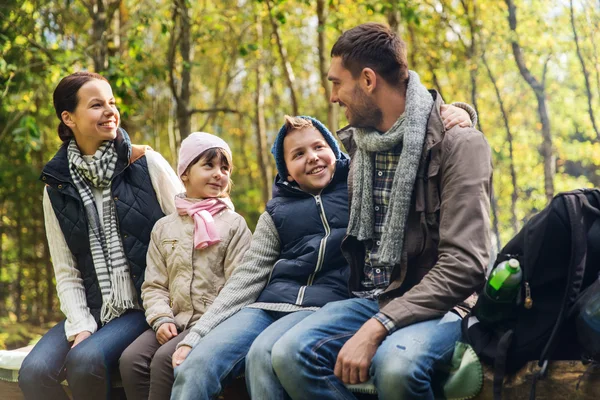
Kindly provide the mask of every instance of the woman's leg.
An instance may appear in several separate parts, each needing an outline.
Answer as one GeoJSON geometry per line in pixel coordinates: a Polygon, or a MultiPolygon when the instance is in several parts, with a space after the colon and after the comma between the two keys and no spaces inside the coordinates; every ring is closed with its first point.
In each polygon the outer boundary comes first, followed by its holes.
{"type": "Polygon", "coordinates": [[[122,354],[119,360],[119,368],[124,389],[128,400],[148,399],[150,388],[150,365],[154,356],[160,345],[156,338],[156,334],[152,329],[148,329],[141,335],[130,345],[126,349],[122,354]]]}
{"type": "Polygon", "coordinates": [[[268,327],[274,320],[273,316],[264,310],[249,308],[244,308],[222,323],[201,339],[199,343],[195,346],[181,365],[174,369],[175,379],[171,396],[173,400],[185,399],[190,400],[198,399],[207,400],[216,398],[227,383],[244,372],[245,359],[249,349],[256,337],[268,327]]]}
{"type": "Polygon", "coordinates": [[[23,362],[19,372],[19,385],[24,395],[27,400],[43,399],[56,400],[68,400],[68,397],[62,387],[61,382],[64,378],[63,370],[65,359],[71,347],[71,343],[68,342],[65,335],[64,321],[56,325],[44,335],[27,356],[23,362]]]}
{"type": "Polygon", "coordinates": [[[66,360],[66,371],[68,384],[75,400],[84,399],[106,399],[110,398],[111,378],[111,372],[118,367],[119,358],[125,349],[148,328],[143,311],[132,310],[108,323],[91,336],[80,343],[68,353],[66,360]]]}
{"type": "Polygon", "coordinates": [[[256,338],[251,347],[246,358],[246,385],[251,398],[256,399],[284,399],[289,398],[285,392],[273,370],[271,359],[271,353],[273,345],[291,328],[313,313],[313,311],[299,311],[284,315],[267,328],[256,338]]]}
{"type": "Polygon", "coordinates": [[[176,349],[176,347],[185,337],[190,329],[186,329],[160,347],[156,352],[150,366],[150,385],[149,400],[167,400],[170,398],[174,379],[174,373],[172,365],[172,356],[176,349]]]}

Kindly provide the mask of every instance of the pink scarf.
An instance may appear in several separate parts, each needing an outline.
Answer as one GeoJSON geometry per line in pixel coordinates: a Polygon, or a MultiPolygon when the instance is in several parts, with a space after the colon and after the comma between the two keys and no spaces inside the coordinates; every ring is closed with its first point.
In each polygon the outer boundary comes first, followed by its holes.
{"type": "Polygon", "coordinates": [[[203,249],[207,247],[220,242],[220,238],[214,222],[213,216],[229,206],[223,201],[216,198],[205,199],[200,201],[194,202],[182,197],[176,196],[175,203],[179,215],[188,215],[193,218],[195,223],[194,236],[194,247],[197,249],[203,249]]]}

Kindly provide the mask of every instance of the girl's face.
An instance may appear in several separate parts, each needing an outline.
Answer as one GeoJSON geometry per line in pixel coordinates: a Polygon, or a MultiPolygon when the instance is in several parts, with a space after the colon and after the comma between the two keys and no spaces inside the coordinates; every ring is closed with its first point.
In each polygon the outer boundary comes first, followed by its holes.
{"type": "Polygon", "coordinates": [[[110,85],[106,81],[94,79],[87,82],[81,87],[77,93],[78,99],[78,104],[74,112],[63,111],[61,115],[65,124],[72,129],[78,145],[84,154],[89,154],[83,150],[91,148],[97,149],[103,141],[115,139],[120,120],[120,116],[115,104],[115,100],[110,85]]]}
{"type": "Polygon", "coordinates": [[[209,160],[208,158],[202,157],[194,164],[188,168],[186,172],[182,174],[181,178],[186,189],[186,195],[190,198],[201,198],[199,199],[222,197],[227,192],[231,170],[229,166],[226,162],[222,161],[220,157],[216,156],[209,160]]]}

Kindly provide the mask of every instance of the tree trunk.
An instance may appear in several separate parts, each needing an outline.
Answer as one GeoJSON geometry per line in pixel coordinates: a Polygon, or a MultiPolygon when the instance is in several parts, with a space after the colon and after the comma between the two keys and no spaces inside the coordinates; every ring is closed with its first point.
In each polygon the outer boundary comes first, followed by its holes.
{"type": "Polygon", "coordinates": [[[2,221],[4,213],[4,201],[0,201],[0,317],[6,316],[6,299],[8,296],[8,291],[6,290],[4,282],[1,280],[3,268],[3,242],[4,226],[2,221]]]}
{"type": "MultiPolygon", "coordinates": [[[[477,100],[477,86],[478,64],[478,53],[477,43],[478,31],[475,24],[478,18],[477,13],[477,5],[476,0],[473,0],[467,3],[465,0],[461,0],[464,12],[467,17],[467,22],[469,27],[470,39],[470,43],[466,49],[467,59],[468,57],[467,63],[469,70],[471,86],[471,101],[478,115],[480,115],[477,100]],[[472,8],[472,11],[469,6],[470,4],[472,8]]],[[[477,126],[481,132],[481,117],[479,117],[477,126]]]]}
{"type": "Polygon", "coordinates": [[[570,0],[570,19],[575,43],[577,55],[581,65],[586,89],[588,108],[590,119],[597,138],[600,142],[600,133],[596,124],[593,108],[593,98],[589,80],[589,75],[583,55],[580,48],[578,35],[575,22],[573,6],[573,0],[570,0]]]}
{"type": "MultiPolygon", "coordinates": [[[[15,287],[14,291],[15,295],[15,299],[14,303],[17,322],[21,321],[22,315],[22,311],[23,279],[23,271],[25,263],[24,256],[23,224],[23,203],[16,204],[17,209],[16,216],[17,249],[17,275],[16,280],[14,283],[15,287]]],[[[20,179],[17,179],[17,188],[21,187],[20,179]]]]}
{"type": "Polygon", "coordinates": [[[546,104],[545,87],[545,78],[547,63],[544,67],[544,70],[541,82],[538,81],[531,73],[525,64],[523,53],[517,38],[517,25],[516,8],[513,0],[505,0],[509,10],[508,22],[512,33],[511,45],[513,54],[519,70],[522,76],[535,93],[538,105],[538,112],[542,128],[542,145],[541,149],[544,165],[544,188],[548,204],[554,196],[554,189],[553,180],[555,172],[555,166],[550,125],[546,104]]]}
{"type": "Polygon", "coordinates": [[[94,69],[97,73],[101,73],[107,70],[108,66],[108,40],[107,33],[113,16],[115,12],[119,7],[121,0],[108,1],[107,5],[104,0],[94,0],[92,4],[85,1],[83,2],[92,20],[92,25],[91,42],[93,50],[92,58],[94,65],[94,69]]]}
{"type": "MultiPolygon", "coordinates": [[[[264,206],[270,198],[270,186],[272,181],[271,170],[269,167],[267,147],[266,126],[264,107],[263,78],[264,70],[262,56],[262,52],[259,49],[256,67],[256,73],[255,114],[255,129],[257,148],[257,159],[261,175],[262,199],[264,206]]],[[[260,20],[260,15],[256,15],[256,29],[257,43],[262,46],[263,38],[262,24],[260,20]]]]}
{"type": "Polygon", "coordinates": [[[517,220],[516,210],[518,198],[518,190],[517,177],[514,162],[513,136],[511,131],[507,112],[496,80],[490,68],[486,58],[485,53],[483,53],[481,58],[486,69],[491,82],[493,84],[503,120],[504,125],[506,132],[506,136],[509,148],[509,166],[511,177],[512,188],[511,203],[511,223],[514,235],[518,232],[519,228],[518,218],[517,220]]]}
{"type": "Polygon", "coordinates": [[[186,0],[175,0],[173,10],[173,19],[174,23],[169,44],[168,54],[169,82],[173,96],[176,103],[176,114],[181,141],[191,134],[191,114],[189,110],[191,73],[191,68],[190,55],[191,57],[190,23],[189,12],[186,0]],[[175,72],[176,68],[175,61],[177,49],[178,49],[182,60],[179,87],[176,83],[175,72]]]}
{"type": "Polygon", "coordinates": [[[270,21],[272,28],[272,32],[276,42],[283,69],[284,74],[290,94],[292,106],[292,111],[294,116],[299,115],[299,110],[295,87],[295,78],[292,67],[288,59],[287,52],[283,44],[279,33],[279,29],[272,12],[271,0],[266,0],[265,2],[268,8],[270,21]]]}
{"type": "Polygon", "coordinates": [[[395,33],[401,38],[402,35],[400,22],[401,20],[401,14],[398,5],[398,1],[391,1],[389,4],[389,8],[386,13],[387,21],[390,28],[395,33]]]}
{"type": "Polygon", "coordinates": [[[328,105],[328,116],[327,125],[330,131],[334,132],[337,131],[337,109],[334,104],[330,101],[331,95],[331,89],[330,84],[327,78],[328,72],[328,62],[326,40],[326,23],[327,17],[326,4],[326,0],[317,0],[318,34],[318,44],[319,64],[321,83],[326,101],[328,105]]]}

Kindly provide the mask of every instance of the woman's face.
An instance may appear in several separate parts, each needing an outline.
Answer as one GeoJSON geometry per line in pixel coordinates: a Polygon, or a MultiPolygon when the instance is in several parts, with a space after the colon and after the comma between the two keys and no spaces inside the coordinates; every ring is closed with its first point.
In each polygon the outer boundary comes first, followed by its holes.
{"type": "Polygon", "coordinates": [[[102,80],[94,79],[87,82],[81,87],[77,93],[78,99],[78,104],[74,112],[63,111],[62,116],[66,125],[71,128],[74,134],[78,145],[86,155],[90,151],[84,152],[85,149],[92,148],[97,149],[103,141],[115,139],[120,121],[120,116],[115,104],[115,100],[109,83],[102,80]]]}

